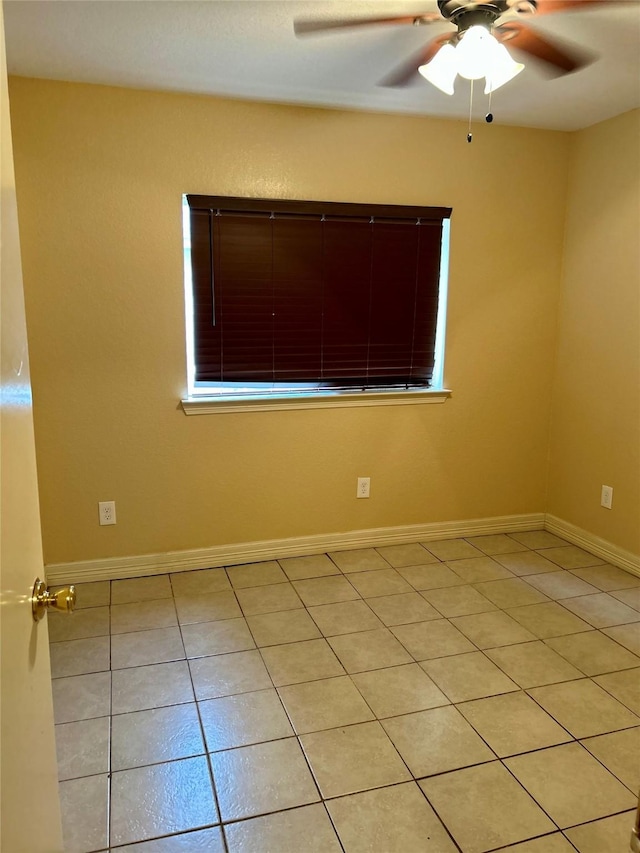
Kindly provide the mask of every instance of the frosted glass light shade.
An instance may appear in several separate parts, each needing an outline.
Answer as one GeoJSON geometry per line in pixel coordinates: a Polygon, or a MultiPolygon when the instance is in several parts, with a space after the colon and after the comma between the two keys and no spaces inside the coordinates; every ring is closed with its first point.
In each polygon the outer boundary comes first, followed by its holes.
{"type": "Polygon", "coordinates": [[[511,80],[524,69],[524,65],[513,60],[504,45],[498,44],[491,63],[490,69],[485,76],[486,76],[485,94],[492,92],[511,80]]]}
{"type": "Polygon", "coordinates": [[[450,95],[454,95],[454,84],[455,78],[458,72],[457,67],[456,48],[450,44],[445,44],[430,62],[418,68],[419,73],[435,86],[446,94],[450,95]]]}

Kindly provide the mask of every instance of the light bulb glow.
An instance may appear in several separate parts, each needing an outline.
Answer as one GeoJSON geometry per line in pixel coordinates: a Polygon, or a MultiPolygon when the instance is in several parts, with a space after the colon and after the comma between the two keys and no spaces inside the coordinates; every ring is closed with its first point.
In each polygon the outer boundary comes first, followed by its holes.
{"type": "Polygon", "coordinates": [[[499,45],[495,38],[482,26],[472,26],[465,32],[455,49],[458,74],[468,79],[478,79],[486,76],[487,71],[492,65],[496,49],[499,45]]]}

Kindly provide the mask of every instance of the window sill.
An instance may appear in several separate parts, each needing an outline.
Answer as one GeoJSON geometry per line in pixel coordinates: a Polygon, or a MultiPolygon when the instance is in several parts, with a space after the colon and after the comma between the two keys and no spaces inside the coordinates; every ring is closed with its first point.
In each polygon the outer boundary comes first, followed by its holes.
{"type": "Polygon", "coordinates": [[[256,396],[241,398],[226,396],[194,396],[182,400],[181,405],[185,415],[191,415],[267,411],[280,411],[306,409],[408,405],[443,403],[450,397],[452,392],[448,389],[428,390],[372,392],[326,392],[309,395],[293,395],[289,397],[263,396],[256,396]]]}

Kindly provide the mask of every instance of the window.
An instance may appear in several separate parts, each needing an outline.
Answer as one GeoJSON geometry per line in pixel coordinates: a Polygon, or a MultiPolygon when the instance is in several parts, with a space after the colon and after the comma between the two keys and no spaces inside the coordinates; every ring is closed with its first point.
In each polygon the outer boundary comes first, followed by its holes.
{"type": "Polygon", "coordinates": [[[191,391],[213,394],[285,394],[367,390],[422,389],[433,387],[438,326],[443,324],[443,300],[439,298],[442,272],[446,270],[445,240],[451,209],[443,208],[263,200],[190,195],[186,196],[190,252],[185,254],[185,271],[192,288],[187,287],[187,303],[192,298],[193,330],[191,391]]]}

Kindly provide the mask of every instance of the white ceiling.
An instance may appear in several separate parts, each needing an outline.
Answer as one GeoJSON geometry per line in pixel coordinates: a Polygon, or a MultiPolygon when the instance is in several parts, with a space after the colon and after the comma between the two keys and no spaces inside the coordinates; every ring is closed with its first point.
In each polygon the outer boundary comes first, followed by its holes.
{"type": "MultiPolygon", "coordinates": [[[[34,77],[229,96],[255,100],[460,118],[469,116],[469,83],[459,80],[455,96],[445,96],[420,77],[406,89],[383,88],[377,83],[434,35],[454,30],[446,21],[428,26],[386,25],[297,38],[292,30],[295,18],[364,17],[374,15],[414,14],[437,10],[436,0],[335,0],[331,2],[302,2],[291,0],[123,0],[3,0],[9,73],[34,77]]],[[[594,53],[598,58],[588,67],[564,77],[550,78],[531,59],[522,73],[493,96],[492,110],[497,123],[567,130],[580,129],[640,105],[640,4],[631,0],[590,9],[529,19],[540,33],[560,37],[594,53]]],[[[481,118],[487,109],[486,97],[476,91],[474,117],[481,118]]]]}

